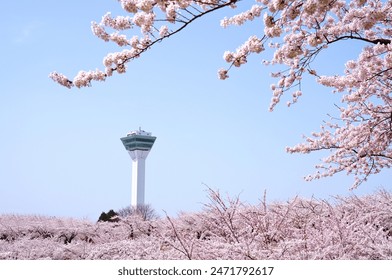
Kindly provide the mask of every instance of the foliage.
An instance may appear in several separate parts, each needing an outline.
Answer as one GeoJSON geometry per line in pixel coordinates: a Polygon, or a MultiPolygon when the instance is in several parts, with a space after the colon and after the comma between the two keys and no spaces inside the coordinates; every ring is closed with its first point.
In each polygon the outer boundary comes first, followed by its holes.
{"type": "Polygon", "coordinates": [[[136,208],[131,206],[124,207],[117,211],[118,215],[119,216],[125,218],[125,217],[137,215],[142,217],[143,220],[155,220],[159,218],[159,216],[153,208],[148,204],[144,204],[142,205],[138,205],[136,208]]]}
{"type": "Polygon", "coordinates": [[[267,204],[265,198],[257,205],[245,205],[237,198],[223,198],[218,191],[209,190],[209,201],[200,213],[181,213],[177,218],[169,217],[156,220],[145,220],[139,215],[121,217],[117,223],[93,223],[81,220],[36,216],[0,215],[0,259],[303,259],[392,259],[392,194],[385,191],[362,197],[336,197],[332,203],[326,200],[294,198],[285,203],[275,203],[267,204]]]}
{"type": "MultiPolygon", "coordinates": [[[[317,172],[304,178],[310,180],[333,175],[340,172],[355,175],[355,181],[351,187],[355,188],[372,175],[392,166],[392,99],[391,95],[392,51],[391,43],[392,27],[392,1],[368,0],[353,0],[349,1],[335,0],[255,0],[254,4],[246,11],[220,21],[223,27],[234,25],[240,26],[257,19],[262,19],[264,24],[261,36],[253,35],[233,52],[229,51],[224,53],[224,58],[229,66],[218,71],[220,79],[226,79],[232,66],[239,67],[247,63],[250,54],[265,54],[265,49],[270,48],[275,51],[271,58],[263,57],[264,65],[282,65],[282,70],[271,74],[278,81],[270,86],[273,94],[269,110],[274,109],[286,93],[291,93],[292,97],[287,106],[295,104],[302,94],[301,85],[305,76],[314,77],[319,84],[330,88],[341,95],[342,105],[338,105],[338,116],[323,124],[320,132],[315,132],[302,143],[286,150],[291,153],[308,153],[321,150],[331,150],[330,155],[323,159],[323,164],[316,165],[317,172]],[[314,67],[314,62],[319,54],[324,52],[332,45],[342,44],[348,41],[362,42],[363,47],[356,60],[346,61],[344,75],[323,76],[323,69],[314,67]]],[[[68,88],[90,86],[92,81],[103,81],[115,72],[124,73],[129,62],[139,57],[151,47],[181,31],[194,21],[212,12],[228,7],[236,9],[238,0],[175,0],[171,1],[143,0],[118,0],[128,16],[113,16],[109,13],[105,14],[100,23],[92,22],[92,30],[95,35],[105,41],[110,41],[125,49],[121,51],[108,54],[103,61],[106,70],[80,71],[72,81],[63,75],[56,72],[49,74],[53,80],[68,88]],[[139,29],[141,33],[134,33],[139,29]]]]}
{"type": "Polygon", "coordinates": [[[98,222],[117,222],[118,220],[118,214],[112,210],[112,209],[107,212],[108,213],[102,212],[98,220],[98,222]]]}

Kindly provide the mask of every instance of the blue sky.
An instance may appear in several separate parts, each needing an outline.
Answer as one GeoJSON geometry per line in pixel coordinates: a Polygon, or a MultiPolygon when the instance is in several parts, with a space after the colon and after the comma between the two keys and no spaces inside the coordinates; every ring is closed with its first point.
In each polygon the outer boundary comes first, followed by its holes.
{"type": "MultiPolygon", "coordinates": [[[[131,63],[126,74],[114,76],[105,83],[94,83],[91,88],[69,90],[54,83],[47,76],[54,69],[71,77],[82,69],[102,69],[102,59],[107,52],[120,50],[115,46],[100,40],[91,33],[90,24],[92,20],[99,21],[108,10],[117,15],[121,10],[117,1],[47,1],[3,1],[0,5],[3,14],[0,20],[3,31],[0,53],[2,62],[0,104],[0,213],[34,214],[97,219],[100,212],[124,207],[130,204],[131,160],[120,140],[128,131],[141,128],[152,132],[157,139],[146,163],[146,201],[162,215],[162,209],[173,215],[181,211],[199,211],[207,200],[206,185],[230,196],[240,195],[242,201],[253,204],[262,198],[265,189],[268,201],[284,201],[298,195],[307,197],[328,198],[335,195],[348,195],[353,179],[344,174],[312,182],[305,182],[302,177],[313,172],[314,166],[325,153],[306,155],[290,155],[285,152],[285,147],[301,142],[302,135],[317,131],[323,119],[327,119],[327,113],[336,113],[333,103],[339,102],[340,96],[331,94],[330,89],[320,88],[310,79],[303,82],[304,95],[295,106],[287,108],[283,102],[273,113],[267,112],[271,96],[269,69],[261,65],[262,56],[255,56],[242,68],[229,72],[230,79],[222,81],[217,78],[217,69],[226,66],[222,58],[224,50],[233,50],[252,34],[261,33],[263,28],[260,21],[238,28],[221,29],[219,19],[234,13],[228,8],[200,21],[176,36],[156,46],[138,60],[131,63]]],[[[344,59],[352,58],[356,46],[346,45],[331,50],[325,55],[319,57],[316,63],[327,73],[341,73],[344,59]]],[[[380,175],[374,176],[353,193],[360,195],[370,193],[380,188],[391,189],[391,170],[384,170],[380,175]]]]}

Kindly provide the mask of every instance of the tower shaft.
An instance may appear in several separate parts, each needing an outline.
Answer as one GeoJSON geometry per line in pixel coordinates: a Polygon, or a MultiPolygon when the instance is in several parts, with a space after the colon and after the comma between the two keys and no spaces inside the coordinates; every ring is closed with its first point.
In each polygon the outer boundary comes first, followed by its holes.
{"type": "Polygon", "coordinates": [[[132,175],[131,196],[131,206],[135,208],[139,206],[144,204],[145,192],[145,158],[142,158],[138,159],[132,160],[132,175]]]}

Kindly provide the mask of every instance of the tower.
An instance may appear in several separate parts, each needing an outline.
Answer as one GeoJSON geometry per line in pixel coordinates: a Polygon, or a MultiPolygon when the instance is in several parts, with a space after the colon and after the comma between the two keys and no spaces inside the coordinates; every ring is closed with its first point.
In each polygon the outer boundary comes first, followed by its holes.
{"type": "Polygon", "coordinates": [[[150,132],[147,132],[139,128],[139,130],[129,132],[126,137],[121,138],[123,145],[130,155],[132,159],[132,177],[131,200],[131,206],[136,208],[144,204],[145,190],[145,161],[157,137],[152,136],[150,132]]]}

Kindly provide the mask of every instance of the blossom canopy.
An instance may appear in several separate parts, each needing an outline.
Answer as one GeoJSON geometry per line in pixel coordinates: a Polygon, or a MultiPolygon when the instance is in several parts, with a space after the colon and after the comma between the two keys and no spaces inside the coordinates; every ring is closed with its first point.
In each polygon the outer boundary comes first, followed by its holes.
{"type": "MultiPolygon", "coordinates": [[[[255,54],[263,55],[263,65],[279,65],[282,69],[271,74],[277,81],[271,85],[272,96],[269,108],[272,111],[285,95],[290,94],[288,106],[296,103],[303,93],[301,87],[305,77],[314,78],[320,86],[329,87],[341,96],[341,105],[337,105],[338,115],[323,123],[319,132],[314,132],[300,144],[286,149],[291,153],[308,153],[327,149],[331,153],[322,160],[323,164],[316,165],[317,172],[305,178],[310,180],[333,175],[342,172],[356,176],[352,188],[355,188],[372,175],[392,166],[392,81],[392,48],[391,44],[392,30],[392,1],[368,0],[341,1],[337,0],[255,0],[247,10],[229,18],[225,17],[221,21],[221,27],[242,26],[244,23],[258,19],[263,21],[264,25],[259,25],[260,33],[251,36],[234,51],[224,51],[223,58],[228,64],[226,68],[218,69],[218,78],[227,79],[232,68],[246,64],[250,55],[255,54]],[[322,73],[323,69],[314,65],[317,56],[333,44],[346,44],[355,41],[362,42],[363,46],[356,59],[347,61],[343,74],[330,76],[322,73]],[[266,49],[273,49],[273,57],[267,57],[266,49]]],[[[195,21],[212,12],[225,8],[237,9],[238,0],[118,0],[126,16],[114,16],[110,13],[105,13],[100,23],[92,22],[92,30],[95,35],[105,41],[113,42],[123,49],[119,52],[109,53],[103,60],[104,70],[81,71],[71,80],[64,75],[56,72],[49,74],[53,80],[68,88],[90,86],[92,81],[102,81],[116,73],[125,73],[129,62],[138,58],[156,44],[178,33],[195,21]]]]}

